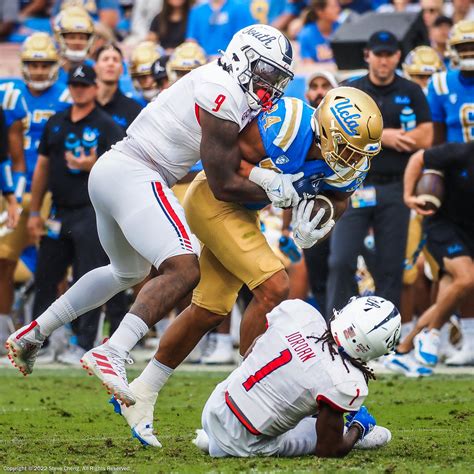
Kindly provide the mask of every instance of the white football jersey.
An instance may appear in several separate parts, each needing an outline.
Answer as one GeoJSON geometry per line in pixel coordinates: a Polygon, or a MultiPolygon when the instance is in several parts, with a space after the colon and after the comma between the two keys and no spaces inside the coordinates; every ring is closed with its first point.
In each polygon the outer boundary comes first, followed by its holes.
{"type": "Polygon", "coordinates": [[[231,373],[227,380],[226,403],[243,425],[252,433],[256,435],[262,434],[274,437],[286,432],[296,426],[303,418],[314,415],[318,410],[318,402],[324,402],[341,411],[358,411],[368,393],[368,387],[362,372],[346,361],[349,373],[338,354],[332,359],[328,348],[313,338],[321,336],[327,330],[327,325],[323,317],[316,309],[300,300],[290,300],[282,303],[267,315],[268,329],[258,340],[251,353],[243,362],[241,366],[231,373]]]}
{"type": "Polygon", "coordinates": [[[192,71],[159,94],[157,98],[147,105],[128,128],[126,138],[114,147],[134,158],[145,161],[149,167],[156,169],[171,186],[187,174],[189,170],[200,158],[201,127],[199,121],[199,109],[203,109],[221,119],[237,123],[241,131],[258,112],[249,108],[244,92],[234,79],[214,61],[192,71]]]}

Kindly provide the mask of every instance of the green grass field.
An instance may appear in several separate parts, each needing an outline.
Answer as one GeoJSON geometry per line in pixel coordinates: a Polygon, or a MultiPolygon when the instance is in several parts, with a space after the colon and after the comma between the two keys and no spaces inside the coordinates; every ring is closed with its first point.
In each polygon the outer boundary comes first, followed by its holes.
{"type": "MultiPolygon", "coordinates": [[[[96,379],[88,376],[81,370],[39,370],[28,378],[21,377],[16,371],[0,369],[0,468],[8,472],[30,470],[53,472],[109,472],[114,469],[121,472],[186,473],[289,472],[293,473],[318,471],[341,472],[473,472],[474,460],[474,378],[467,376],[436,376],[430,379],[412,380],[390,376],[382,377],[370,385],[370,394],[367,404],[379,423],[391,429],[393,436],[392,442],[386,448],[375,451],[355,451],[346,458],[339,460],[324,460],[311,457],[295,458],[212,459],[199,452],[191,442],[195,429],[200,426],[201,409],[216,383],[224,378],[225,373],[177,372],[161,393],[155,414],[155,427],[164,446],[161,450],[145,449],[132,439],[125,421],[114,413],[111,405],[107,404],[107,395],[96,379]]],[[[130,371],[131,379],[138,374],[130,371]]]]}

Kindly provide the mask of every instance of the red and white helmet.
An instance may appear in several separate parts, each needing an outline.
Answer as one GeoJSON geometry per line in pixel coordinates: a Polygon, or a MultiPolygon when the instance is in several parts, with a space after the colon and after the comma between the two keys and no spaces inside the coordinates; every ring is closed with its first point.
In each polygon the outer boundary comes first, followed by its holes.
{"type": "Polygon", "coordinates": [[[255,24],[238,31],[233,37],[220,59],[220,63],[224,68],[241,86],[246,94],[249,107],[254,110],[269,106],[281,97],[285,88],[294,76],[293,72],[294,60],[293,50],[290,41],[280,31],[270,26],[262,24],[255,24]]]}
{"type": "Polygon", "coordinates": [[[339,311],[333,310],[334,316],[330,323],[330,330],[335,341],[339,347],[339,350],[351,357],[366,362],[377,358],[393,351],[398,343],[401,330],[401,317],[397,308],[389,301],[377,296],[370,296],[366,297],[354,297],[339,311]]]}

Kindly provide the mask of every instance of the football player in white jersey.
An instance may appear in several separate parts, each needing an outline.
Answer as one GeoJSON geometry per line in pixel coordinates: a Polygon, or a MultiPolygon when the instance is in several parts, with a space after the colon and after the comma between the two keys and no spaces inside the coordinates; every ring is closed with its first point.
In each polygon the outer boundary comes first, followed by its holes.
{"type": "MultiPolygon", "coordinates": [[[[142,281],[149,274],[152,264],[160,274],[145,284],[117,330],[106,343],[86,353],[82,360],[84,368],[98,376],[109,391],[128,407],[137,401],[128,385],[125,368],[129,352],[151,327],[169,312],[199,281],[198,242],[189,230],[182,208],[170,188],[188,172],[192,165],[201,159],[212,191],[218,200],[256,203],[268,199],[277,207],[289,207],[297,204],[299,197],[292,183],[304,174],[279,174],[271,170],[255,167],[247,179],[238,175],[241,158],[238,143],[238,134],[257,113],[280,98],[292,77],[293,55],[291,44],[281,32],[266,25],[253,25],[236,33],[219,60],[194,70],[163,92],[143,110],[127,130],[127,136],[99,159],[90,173],[89,193],[96,212],[100,240],[110,259],[110,264],[92,271],[85,275],[36,320],[11,335],[6,343],[10,359],[24,375],[32,372],[37,353],[45,338],[58,327],[103,304],[116,294],[142,281]]],[[[154,377],[154,370],[162,373],[151,364],[146,368],[154,377]]]]}
{"type": "Polygon", "coordinates": [[[368,393],[368,380],[375,377],[365,363],[393,350],[399,337],[401,326],[401,315],[392,303],[379,296],[352,298],[342,310],[334,312],[334,317],[328,324],[317,310],[301,300],[289,300],[282,303],[267,315],[268,329],[254,344],[241,366],[236,369],[213,391],[204,408],[202,415],[203,432],[199,429],[195,444],[213,457],[235,456],[242,457],[258,455],[293,456],[311,454],[323,457],[343,457],[354,448],[373,448],[382,446],[391,440],[391,432],[385,428],[376,425],[375,420],[362,404],[368,393]],[[344,412],[350,412],[345,425],[344,412]]]}

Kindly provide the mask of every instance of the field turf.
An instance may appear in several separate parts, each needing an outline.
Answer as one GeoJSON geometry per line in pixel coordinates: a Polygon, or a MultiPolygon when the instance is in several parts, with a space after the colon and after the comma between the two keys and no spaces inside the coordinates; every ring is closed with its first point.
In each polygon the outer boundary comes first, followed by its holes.
{"type": "MultiPolygon", "coordinates": [[[[467,376],[436,376],[430,379],[414,380],[385,375],[370,385],[370,396],[366,403],[379,423],[391,429],[393,438],[389,446],[377,451],[353,451],[346,459],[328,460],[313,457],[291,458],[212,459],[199,452],[191,442],[195,428],[200,427],[200,414],[205,401],[215,385],[224,378],[225,373],[179,372],[174,375],[159,397],[154,421],[164,448],[159,450],[142,448],[131,436],[124,419],[113,413],[112,405],[107,404],[107,395],[95,377],[89,377],[81,370],[38,370],[26,379],[12,370],[0,369],[0,471],[86,472],[215,473],[264,472],[380,472],[384,473],[425,472],[473,472],[474,460],[474,378],[467,376]]],[[[130,379],[137,375],[138,371],[130,371],[130,379]]]]}

